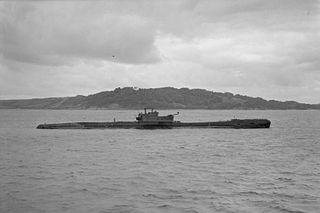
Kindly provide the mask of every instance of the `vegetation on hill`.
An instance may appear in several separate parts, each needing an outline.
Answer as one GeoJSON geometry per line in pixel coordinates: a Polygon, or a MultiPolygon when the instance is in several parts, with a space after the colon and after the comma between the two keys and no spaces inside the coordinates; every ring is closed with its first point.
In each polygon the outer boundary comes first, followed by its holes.
{"type": "Polygon", "coordinates": [[[5,108],[10,109],[14,108],[33,109],[141,109],[147,107],[151,107],[159,109],[320,109],[320,104],[306,104],[293,101],[286,101],[284,102],[272,100],[265,100],[259,97],[251,97],[240,95],[235,95],[231,93],[224,93],[214,92],[202,89],[193,89],[183,88],[179,89],[171,87],[144,89],[138,89],[131,87],[126,87],[124,88],[117,88],[112,91],[106,91],[87,96],[83,96],[79,95],[74,97],[54,98],[33,99],[21,100],[4,100],[0,101],[0,108],[5,108]]]}

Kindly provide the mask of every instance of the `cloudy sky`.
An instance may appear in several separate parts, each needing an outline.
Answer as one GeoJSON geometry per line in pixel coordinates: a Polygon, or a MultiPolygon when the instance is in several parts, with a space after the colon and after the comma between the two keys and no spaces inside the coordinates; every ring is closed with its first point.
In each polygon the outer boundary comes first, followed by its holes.
{"type": "Polygon", "coordinates": [[[279,100],[293,100],[309,103],[320,103],[320,2],[316,0],[183,0],[156,0],[134,1],[130,0],[104,1],[0,1],[0,99],[4,99],[59,96],[86,95],[119,87],[132,86],[143,88],[171,86],[178,87],[201,88],[221,92],[227,92],[279,100]]]}

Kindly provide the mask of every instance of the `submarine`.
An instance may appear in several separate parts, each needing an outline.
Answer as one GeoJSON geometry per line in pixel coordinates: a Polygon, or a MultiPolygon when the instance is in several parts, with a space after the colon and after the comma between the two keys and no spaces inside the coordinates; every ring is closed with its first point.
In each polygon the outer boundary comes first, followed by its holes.
{"type": "Polygon", "coordinates": [[[176,114],[172,114],[164,116],[159,116],[159,112],[151,108],[144,108],[144,112],[140,112],[136,118],[136,121],[119,121],[107,122],[77,122],[65,123],[45,124],[41,124],[36,127],[38,129],[133,129],[161,129],[184,128],[223,128],[246,129],[269,128],[271,124],[271,121],[267,119],[233,119],[225,121],[201,122],[183,122],[174,120],[174,116],[179,114],[179,112],[176,114]]]}

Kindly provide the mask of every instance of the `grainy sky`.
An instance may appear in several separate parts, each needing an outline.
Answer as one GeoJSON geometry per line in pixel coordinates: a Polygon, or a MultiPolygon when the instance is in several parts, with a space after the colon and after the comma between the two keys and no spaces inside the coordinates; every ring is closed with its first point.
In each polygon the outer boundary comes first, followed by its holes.
{"type": "Polygon", "coordinates": [[[144,88],[169,86],[178,87],[201,88],[221,92],[229,92],[252,96],[259,96],[267,99],[292,100],[309,103],[320,103],[320,2],[315,0],[185,0],[134,1],[130,0],[104,1],[42,1],[0,1],[0,99],[58,96],[85,95],[107,90],[112,90],[116,87],[135,86],[144,88]]]}

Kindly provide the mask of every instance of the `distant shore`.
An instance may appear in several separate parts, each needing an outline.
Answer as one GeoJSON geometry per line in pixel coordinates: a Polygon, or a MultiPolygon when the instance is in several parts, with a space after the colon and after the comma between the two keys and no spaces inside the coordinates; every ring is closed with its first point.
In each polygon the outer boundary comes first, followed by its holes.
{"type": "Polygon", "coordinates": [[[17,100],[0,100],[0,109],[54,109],[93,110],[140,110],[145,107],[166,110],[191,109],[212,110],[305,110],[320,109],[320,104],[311,104],[301,103],[294,101],[286,101],[266,100],[260,97],[252,97],[236,94],[214,92],[202,89],[175,88],[171,87],[144,89],[138,89],[131,87],[117,88],[112,91],[106,91],[87,96],[80,95],[72,97],[48,98],[44,98],[17,100]]]}

